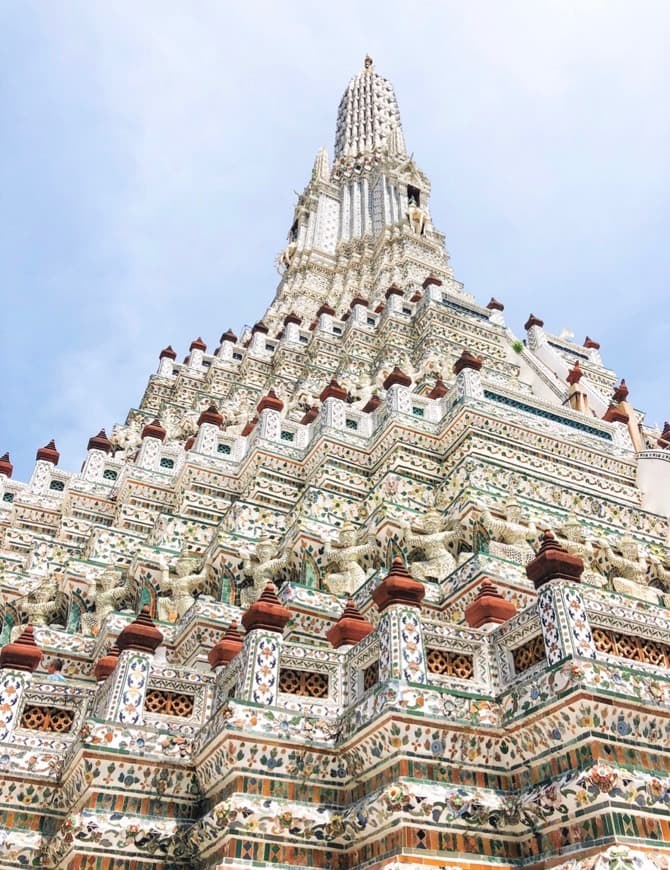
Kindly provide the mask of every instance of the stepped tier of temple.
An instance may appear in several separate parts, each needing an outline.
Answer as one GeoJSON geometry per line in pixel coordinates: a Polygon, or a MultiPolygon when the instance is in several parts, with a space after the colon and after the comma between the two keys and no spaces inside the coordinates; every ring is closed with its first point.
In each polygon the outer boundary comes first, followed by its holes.
{"type": "Polygon", "coordinates": [[[183,357],[166,347],[138,405],[122,423],[90,437],[80,472],[62,471],[55,441],[39,448],[30,481],[16,481],[8,454],[0,458],[0,868],[375,868],[634,870],[670,867],[670,425],[654,430],[632,403],[635,388],[604,364],[598,341],[573,342],[530,313],[521,339],[506,325],[502,301],[479,302],[454,278],[442,235],[432,224],[429,181],[407,152],[395,93],[368,57],[339,106],[334,160],[321,149],[276,263],[282,276],[274,299],[254,328],[224,332],[213,350],[198,336],[183,357]]]}

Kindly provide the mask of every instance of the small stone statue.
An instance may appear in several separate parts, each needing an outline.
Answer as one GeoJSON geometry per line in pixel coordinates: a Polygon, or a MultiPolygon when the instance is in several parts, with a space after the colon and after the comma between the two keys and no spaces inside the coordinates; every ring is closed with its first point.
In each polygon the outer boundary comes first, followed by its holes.
{"type": "Polygon", "coordinates": [[[341,380],[342,385],[348,388],[349,393],[353,400],[353,407],[358,409],[364,407],[377,391],[377,386],[373,381],[372,377],[366,372],[362,372],[356,376],[350,377],[343,377],[341,380]]]}
{"type": "Polygon", "coordinates": [[[524,565],[535,557],[535,553],[531,544],[537,542],[538,533],[534,524],[523,525],[521,521],[522,517],[521,507],[515,499],[511,499],[505,506],[505,519],[494,518],[488,508],[481,507],[480,521],[492,539],[489,543],[489,551],[491,555],[507,559],[524,565]]]}
{"type": "Polygon", "coordinates": [[[670,566],[666,567],[663,561],[655,556],[649,555],[649,571],[650,585],[659,587],[666,592],[670,592],[670,566]]]}
{"type": "Polygon", "coordinates": [[[408,206],[406,214],[409,225],[413,232],[418,235],[423,235],[427,221],[427,212],[419,206],[413,198],[410,198],[408,202],[408,206]]]}
{"type": "Polygon", "coordinates": [[[636,542],[629,536],[625,534],[618,542],[619,553],[615,552],[608,542],[601,541],[597,542],[599,547],[597,562],[603,573],[607,575],[614,591],[630,595],[654,603],[658,602],[657,592],[648,587],[650,577],[648,560],[642,555],[636,542]]]}
{"type": "Polygon", "coordinates": [[[358,543],[359,533],[351,522],[345,522],[340,529],[337,543],[326,542],[324,549],[324,565],[326,569],[336,568],[327,572],[323,579],[323,584],[333,595],[352,595],[367,578],[366,572],[360,563],[364,558],[378,558],[378,549],[373,535],[367,535],[365,543],[358,543]]]}
{"type": "Polygon", "coordinates": [[[113,445],[118,449],[126,452],[130,452],[140,446],[142,440],[138,424],[134,422],[127,425],[114,426],[110,439],[113,445]]]}
{"type": "Polygon", "coordinates": [[[618,549],[619,553],[615,552],[608,542],[604,541],[597,542],[599,547],[597,563],[611,579],[621,578],[632,581],[643,586],[648,585],[648,563],[646,558],[641,554],[637,543],[629,535],[625,535],[618,541],[618,549]]]}
{"type": "Polygon", "coordinates": [[[404,525],[404,541],[409,549],[421,551],[423,558],[410,562],[409,570],[414,578],[423,582],[429,581],[441,582],[456,568],[456,561],[449,548],[453,544],[458,542],[460,535],[459,530],[448,530],[440,512],[434,508],[430,508],[414,525],[404,525]]]}
{"type": "Polygon", "coordinates": [[[168,592],[170,597],[166,599],[159,599],[159,616],[164,617],[166,607],[171,603],[174,608],[172,613],[169,609],[167,614],[168,618],[176,612],[176,618],[182,617],[195,601],[192,593],[200,588],[212,575],[213,568],[205,559],[199,572],[195,570],[200,562],[198,558],[191,555],[187,555],[185,550],[176,561],[174,572],[171,572],[167,564],[163,561],[160,566],[161,572],[159,583],[161,589],[168,592]]]}
{"type": "Polygon", "coordinates": [[[127,591],[126,585],[122,580],[122,572],[108,565],[95,581],[95,589],[94,594],[96,621],[98,629],[108,614],[116,609],[116,605],[121,601],[127,591]]]}
{"type": "Polygon", "coordinates": [[[295,241],[290,241],[277,257],[276,266],[280,274],[285,270],[289,268],[297,249],[297,245],[295,241]]]}
{"type": "Polygon", "coordinates": [[[56,610],[57,606],[56,601],[56,597],[58,590],[58,586],[55,579],[49,578],[38,587],[29,593],[26,599],[21,603],[21,610],[28,615],[28,623],[35,625],[47,625],[49,618],[56,610]]]}
{"type": "Polygon", "coordinates": [[[591,541],[587,540],[582,526],[574,514],[570,514],[565,523],[558,528],[556,536],[559,544],[572,554],[580,557],[584,561],[585,569],[582,575],[582,582],[599,587],[605,587],[608,579],[601,573],[593,569],[596,561],[596,552],[591,541]]]}
{"type": "Polygon", "coordinates": [[[253,579],[253,585],[244,587],[240,590],[240,600],[242,608],[250,606],[259,596],[268,582],[274,582],[278,573],[289,565],[291,558],[291,553],[277,554],[277,546],[268,536],[261,536],[257,543],[253,557],[247,555],[244,560],[244,573],[253,579]]]}

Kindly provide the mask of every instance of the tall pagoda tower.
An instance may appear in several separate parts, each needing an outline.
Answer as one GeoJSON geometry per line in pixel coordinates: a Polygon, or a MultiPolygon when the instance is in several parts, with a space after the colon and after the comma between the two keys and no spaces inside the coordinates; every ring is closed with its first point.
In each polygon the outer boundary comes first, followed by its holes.
{"type": "Polygon", "coordinates": [[[333,161],[321,150],[290,222],[277,293],[262,319],[239,335],[228,329],[213,352],[197,337],[182,362],[167,346],[139,404],[121,425],[90,437],[80,473],[63,471],[54,441],[39,449],[30,481],[15,482],[8,454],[0,459],[0,794],[0,866],[104,870],[163,868],[387,868],[634,870],[668,868],[670,859],[670,424],[661,432],[649,428],[591,337],[579,345],[553,333],[532,313],[519,340],[506,325],[502,302],[479,303],[456,279],[430,209],[430,183],[407,150],[394,90],[367,59],[340,101],[333,161]]]}

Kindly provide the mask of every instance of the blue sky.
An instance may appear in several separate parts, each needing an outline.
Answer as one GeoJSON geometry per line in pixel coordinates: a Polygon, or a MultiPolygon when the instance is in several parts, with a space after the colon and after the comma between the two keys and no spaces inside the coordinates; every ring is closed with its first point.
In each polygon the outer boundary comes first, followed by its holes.
{"type": "Polygon", "coordinates": [[[257,321],[276,291],[274,259],[284,243],[297,190],[302,190],[319,146],[332,147],[338,98],[368,51],[396,89],[408,146],[433,182],[432,220],[445,232],[456,275],[482,303],[493,295],[505,302],[507,322],[519,334],[531,309],[555,332],[569,327],[580,342],[587,333],[601,342],[604,361],[627,379],[632,400],[652,424],[670,418],[668,382],[670,138],[670,5],[664,0],[556,0],[444,0],[437,2],[317,3],[134,2],[0,0],[0,255],[2,270],[0,453],[10,449],[17,477],[28,478],[37,448],[55,436],[64,469],[79,469],[89,435],[122,420],[139,401],[160,349],[170,342],[182,356],[198,334],[213,348],[221,332],[257,321]]]}

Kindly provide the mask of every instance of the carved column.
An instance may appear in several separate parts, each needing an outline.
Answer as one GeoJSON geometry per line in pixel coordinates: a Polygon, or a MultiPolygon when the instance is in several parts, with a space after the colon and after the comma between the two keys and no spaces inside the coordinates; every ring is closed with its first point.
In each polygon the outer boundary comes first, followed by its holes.
{"type": "Polygon", "coordinates": [[[198,420],[199,429],[192,449],[196,452],[208,455],[213,455],[217,454],[218,440],[223,421],[223,417],[219,413],[214,405],[212,405],[201,413],[198,420]]]}
{"type": "Polygon", "coordinates": [[[317,326],[317,330],[331,334],[333,330],[333,318],[335,314],[335,310],[330,306],[326,304],[322,304],[316,313],[318,318],[318,322],[317,326]]]}
{"type": "Polygon", "coordinates": [[[595,648],[578,584],[584,567],[582,559],[559,546],[551,532],[546,530],[538,555],[526,567],[526,573],[539,591],[536,605],[541,624],[548,663],[552,665],[568,657],[596,658],[595,648]]]}
{"type": "Polygon", "coordinates": [[[143,427],[142,434],[142,443],[135,464],[142,468],[149,469],[157,469],[159,465],[161,449],[167,433],[158,420],[156,419],[143,427]]]}
{"type": "Polygon", "coordinates": [[[263,397],[257,406],[257,411],[259,416],[258,425],[258,429],[259,437],[268,440],[278,442],[281,440],[281,412],[283,409],[283,402],[278,398],[273,390],[269,390],[266,396],[263,397]]]}
{"type": "Polygon", "coordinates": [[[106,435],[105,430],[101,430],[98,434],[90,438],[88,442],[88,455],[82,471],[82,476],[88,480],[102,480],[102,476],[107,455],[111,452],[112,445],[106,435]]]}
{"type": "Polygon", "coordinates": [[[379,675],[380,682],[392,680],[423,684],[427,683],[425,653],[421,621],[420,604],[425,594],[424,586],[410,575],[400,558],[396,557],[386,578],[373,592],[373,598],[381,614],[378,629],[380,648],[379,675]]]}
{"type": "Polygon", "coordinates": [[[97,715],[106,720],[126,725],[142,725],[144,720],[144,707],[150,673],[155,649],[162,643],[163,635],[155,626],[146,606],[137,618],[123,629],[117,640],[117,647],[121,650],[116,665],[105,681],[101,681],[97,704],[97,715]]]}
{"type": "Polygon", "coordinates": [[[219,359],[226,360],[232,360],[234,348],[238,340],[236,335],[230,330],[228,330],[220,336],[220,345],[215,354],[219,359]]]}
{"type": "Polygon", "coordinates": [[[30,482],[30,490],[35,493],[47,491],[51,480],[52,468],[58,465],[59,457],[59,453],[52,438],[52,440],[44,447],[38,449],[36,456],[36,462],[30,482]]]}
{"type": "Polygon", "coordinates": [[[203,359],[207,346],[200,337],[192,342],[189,349],[190,351],[187,365],[192,368],[198,368],[202,366],[203,359]]]}
{"type": "Polygon", "coordinates": [[[340,429],[346,428],[346,403],[347,391],[339,385],[333,378],[320,395],[321,404],[321,417],[322,425],[340,429]]]}
{"type": "Polygon", "coordinates": [[[412,415],[412,402],[410,389],[412,381],[410,377],[403,372],[396,366],[385,380],[383,386],[387,390],[386,401],[390,411],[400,413],[412,415]]]}
{"type": "Polygon", "coordinates": [[[300,325],[302,321],[301,318],[293,314],[288,314],[284,319],[284,333],[282,343],[291,343],[298,344],[300,340],[300,325]]]}
{"type": "Polygon", "coordinates": [[[267,339],[268,329],[263,322],[257,322],[252,329],[252,334],[251,343],[249,348],[252,353],[265,355],[267,352],[267,339]]]}
{"type": "Polygon", "coordinates": [[[23,695],[31,682],[32,674],[38,666],[43,653],[34,640],[33,627],[29,624],[16,641],[4,645],[0,651],[0,742],[8,741],[12,732],[16,726],[23,695]]]}
{"type": "Polygon", "coordinates": [[[453,366],[453,370],[456,375],[456,388],[457,400],[468,399],[484,399],[484,393],[480,373],[482,362],[483,361],[465,349],[453,366]]]}
{"type": "Polygon", "coordinates": [[[246,631],[241,654],[242,662],[236,694],[236,698],[268,706],[276,705],[279,680],[279,671],[281,651],[283,643],[283,631],[291,616],[290,611],[282,605],[276,595],[275,586],[269,582],[260,597],[242,616],[242,623],[246,631]]]}
{"type": "Polygon", "coordinates": [[[159,355],[159,367],[157,373],[158,376],[163,377],[172,377],[174,364],[177,355],[173,348],[169,345],[161,351],[159,355]]]}

